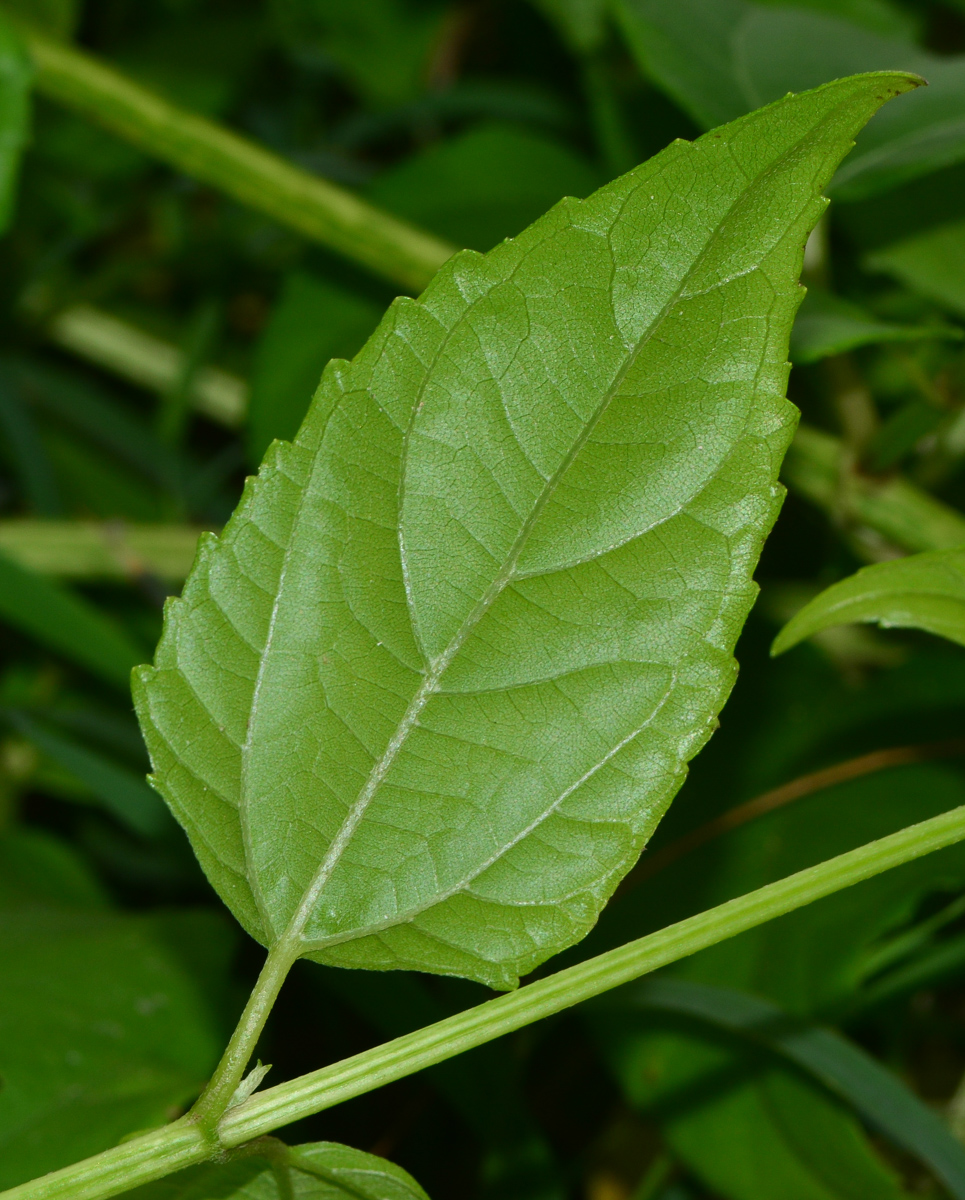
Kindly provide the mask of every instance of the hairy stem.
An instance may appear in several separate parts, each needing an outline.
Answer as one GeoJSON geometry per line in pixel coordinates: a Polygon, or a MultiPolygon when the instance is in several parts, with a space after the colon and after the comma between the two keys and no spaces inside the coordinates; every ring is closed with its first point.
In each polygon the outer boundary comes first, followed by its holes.
{"type": "Polygon", "coordinates": [[[393,283],[417,292],[423,288],[456,248],[362,200],[350,192],[309,173],[221,125],[187,111],[89,55],[27,29],[24,33],[37,70],[36,87],[45,95],[82,113],[151,155],[359,263],[393,283]]]}
{"type": "MultiPolygon", "coordinates": [[[[561,1011],[784,914],[889,869],[965,839],[965,805],[827,861],[481,1005],[323,1069],[259,1093],[225,1113],[217,1129],[221,1147],[240,1146],[275,1129],[368,1092],[561,1011]]],[[[74,1165],[2,1193],[0,1200],[101,1200],[210,1158],[215,1151],[203,1128],[190,1117],[74,1165]]]]}

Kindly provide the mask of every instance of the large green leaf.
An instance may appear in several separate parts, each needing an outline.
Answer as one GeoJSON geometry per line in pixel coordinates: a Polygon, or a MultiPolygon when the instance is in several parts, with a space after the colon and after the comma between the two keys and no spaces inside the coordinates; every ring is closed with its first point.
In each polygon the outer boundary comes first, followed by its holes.
{"type": "Polygon", "coordinates": [[[773,654],[779,654],[823,629],[854,622],[876,622],[885,627],[909,627],[922,629],[965,645],[965,550],[945,550],[918,554],[869,566],[826,589],[802,608],[780,632],[773,645],[773,654]]]}
{"type": "Polygon", "coordinates": [[[853,200],[895,187],[904,181],[965,158],[965,57],[938,56],[920,48],[893,22],[864,20],[856,5],[831,2],[760,2],[741,0],[616,0],[615,12],[630,47],[646,73],[704,127],[729,119],[785,94],[856,72],[896,68],[921,73],[930,83],[920,94],[876,117],[831,185],[836,199],[853,200]]]}
{"type": "Polygon", "coordinates": [[[334,965],[460,973],[501,988],[586,932],[666,809],[733,684],[733,645],[755,594],[750,574],[781,499],[775,476],[794,421],[785,397],[787,336],[800,293],[795,282],[807,233],[824,207],[819,192],[860,126],[887,96],[915,86],[909,76],[881,74],[846,80],[774,105],[692,143],[680,142],[584,201],[565,201],[521,235],[485,255],[457,254],[417,301],[399,300],[354,362],[330,364],[298,439],[272,452],[221,539],[207,539],[181,599],[170,606],[155,666],[137,672],[136,698],[157,781],[217,889],[256,938],[334,965]]]}
{"type": "Polygon", "coordinates": [[[262,1151],[228,1163],[207,1163],[126,1193],[127,1200],[240,1200],[427,1200],[425,1192],[407,1172],[383,1158],[335,1143],[319,1142],[289,1148],[274,1139],[265,1139],[261,1145],[262,1151]]]}

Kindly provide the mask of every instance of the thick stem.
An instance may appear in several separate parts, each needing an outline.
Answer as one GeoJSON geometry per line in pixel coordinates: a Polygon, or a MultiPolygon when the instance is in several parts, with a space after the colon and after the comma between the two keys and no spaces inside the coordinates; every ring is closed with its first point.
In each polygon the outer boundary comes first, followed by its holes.
{"type": "Polygon", "coordinates": [[[297,948],[293,949],[290,939],[276,944],[271,950],[222,1058],[204,1091],[190,1112],[190,1119],[200,1126],[214,1143],[218,1145],[218,1125],[243,1077],[265,1023],[286,978],[298,956],[297,948]]]}
{"type": "Polygon", "coordinates": [[[211,185],[368,268],[393,283],[420,292],[456,248],[374,206],[347,191],[305,171],[226,128],[179,107],[83,52],[25,29],[28,47],[37,69],[36,86],[43,94],[86,115],[141,149],[204,183],[211,185]]]}
{"type": "MultiPolygon", "coordinates": [[[[282,1126],[383,1086],[631,981],[640,976],[889,869],[965,839],[965,805],[827,861],[498,998],[326,1068],[259,1093],[225,1114],[217,1129],[223,1147],[238,1146],[282,1126]]],[[[102,1200],[212,1157],[212,1144],[196,1121],[184,1120],[69,1167],[2,1193],[0,1200],[102,1200]]]]}

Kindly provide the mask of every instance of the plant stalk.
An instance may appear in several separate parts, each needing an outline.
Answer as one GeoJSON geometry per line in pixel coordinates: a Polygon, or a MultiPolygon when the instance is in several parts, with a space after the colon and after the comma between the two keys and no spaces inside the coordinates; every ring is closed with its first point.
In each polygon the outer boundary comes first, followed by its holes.
{"type": "Polygon", "coordinates": [[[849,471],[847,487],[842,490],[841,481],[844,448],[840,440],[816,428],[803,425],[798,429],[784,463],[782,477],[789,488],[809,499],[836,521],[869,529],[905,551],[912,552],[946,549],[965,545],[965,517],[950,506],[926,493],[898,474],[876,477],[849,471]],[[846,504],[846,512],[841,512],[842,498],[846,504]]]}
{"type": "Polygon", "coordinates": [[[241,1082],[263,1028],[287,976],[298,956],[298,946],[293,949],[291,940],[285,938],[272,947],[222,1058],[204,1091],[191,1110],[190,1118],[204,1130],[215,1147],[220,1149],[218,1124],[230,1104],[236,1090],[241,1082]]]}
{"type": "MultiPolygon", "coordinates": [[[[226,1112],[217,1129],[221,1147],[240,1146],[275,1129],[368,1092],[561,1011],[865,879],[965,839],[965,805],[841,855],[488,1002],[330,1066],[266,1090],[226,1112]]],[[[215,1150],[199,1123],[189,1117],[81,1162],[1,1193],[0,1200],[102,1200],[211,1158],[215,1150]]]]}
{"type": "Polygon", "coordinates": [[[420,292],[444,262],[455,252],[455,247],[379,209],[342,188],[309,173],[225,127],[182,108],[89,55],[28,28],[22,31],[36,68],[36,86],[41,93],[89,117],[142,150],[368,268],[394,284],[420,292]]]}

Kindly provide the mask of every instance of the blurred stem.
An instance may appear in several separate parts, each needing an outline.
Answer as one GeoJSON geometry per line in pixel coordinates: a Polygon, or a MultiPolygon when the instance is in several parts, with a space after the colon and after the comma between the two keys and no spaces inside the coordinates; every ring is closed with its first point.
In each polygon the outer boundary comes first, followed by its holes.
{"type": "Polygon", "coordinates": [[[784,462],[782,477],[790,489],[812,501],[832,519],[857,535],[858,549],[868,558],[876,557],[874,540],[862,536],[867,533],[906,552],[946,549],[965,545],[965,517],[956,510],[931,496],[897,474],[881,478],[867,476],[855,469],[840,439],[809,426],[801,425],[784,462]]]}
{"type": "MultiPolygon", "coordinates": [[[[965,838],[965,806],[836,857],[606,953],[321,1070],[261,1092],[226,1112],[217,1127],[218,1147],[212,1144],[211,1136],[191,1116],[93,1157],[2,1193],[2,1200],[102,1200],[212,1157],[219,1150],[239,1146],[284,1125],[366,1093],[552,1015],[828,895],[965,838]]],[[[242,1024],[254,1029],[257,1003],[242,1024]]],[[[285,964],[280,960],[264,977],[273,979],[285,964]]],[[[248,1035],[237,1035],[239,1047],[248,1035]]]]}
{"type": "MultiPolygon", "coordinates": [[[[112,314],[88,304],[77,304],[61,311],[47,324],[46,333],[57,345],[135,385],[163,394],[174,387],[184,371],[184,356],[177,347],[112,314]]],[[[191,403],[200,413],[229,428],[236,428],[244,422],[248,401],[247,385],[241,378],[213,366],[200,366],[193,374],[188,390],[191,403]]]]}
{"type": "Polygon", "coordinates": [[[418,293],[456,249],[331,183],[301,169],[231,130],[182,108],[81,51],[27,29],[23,32],[37,71],[36,86],[44,95],[93,119],[132,144],[194,178],[211,185],[365,267],[393,283],[418,293]]]}
{"type": "Polygon", "coordinates": [[[583,57],[581,65],[583,87],[589,108],[591,121],[600,155],[609,172],[614,176],[622,175],[636,165],[637,157],[614,86],[608,63],[601,53],[591,53],[583,57]]]}
{"type": "Polygon", "coordinates": [[[198,539],[202,531],[199,527],[177,524],[130,524],[120,521],[49,520],[28,518],[0,519],[0,551],[27,569],[60,578],[131,581],[149,575],[169,583],[181,583],[188,574],[197,550],[198,539]]]}
{"type": "Polygon", "coordinates": [[[845,443],[857,462],[862,459],[866,448],[878,429],[879,421],[877,410],[870,390],[848,355],[836,355],[826,360],[824,366],[829,382],[832,399],[840,424],[845,443]]]}

